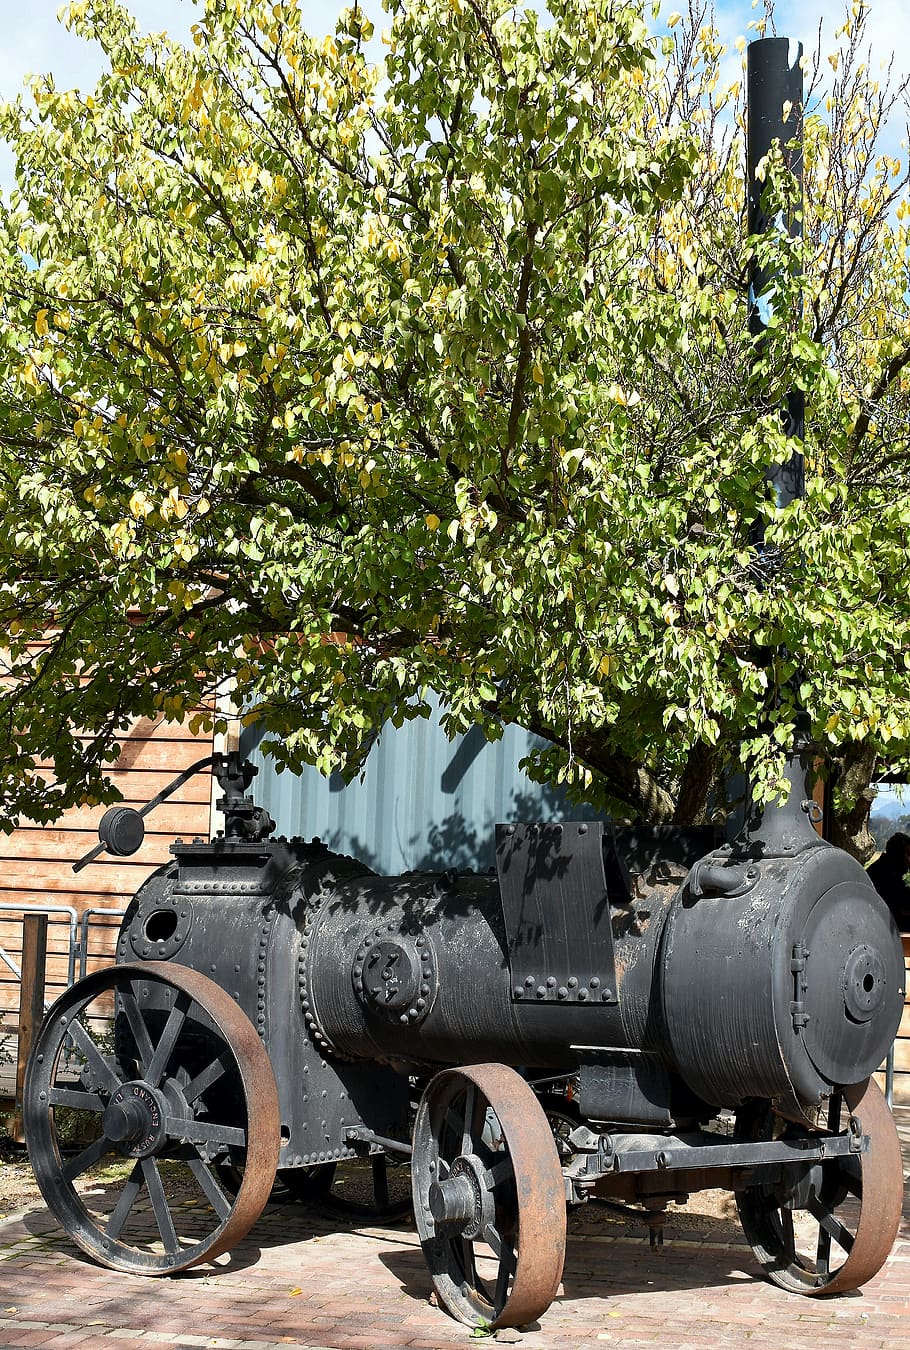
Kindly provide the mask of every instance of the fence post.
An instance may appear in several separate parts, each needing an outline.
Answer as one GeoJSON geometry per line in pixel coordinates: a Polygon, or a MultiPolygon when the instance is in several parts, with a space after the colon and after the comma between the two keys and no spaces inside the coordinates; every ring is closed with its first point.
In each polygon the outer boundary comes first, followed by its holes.
{"type": "Polygon", "coordinates": [[[14,1115],[11,1134],[18,1143],[23,1140],[23,1118],[24,1083],[27,1061],[43,1019],[46,970],[48,915],[43,913],[25,914],[23,921],[22,976],[20,991],[19,1026],[14,1115]]]}

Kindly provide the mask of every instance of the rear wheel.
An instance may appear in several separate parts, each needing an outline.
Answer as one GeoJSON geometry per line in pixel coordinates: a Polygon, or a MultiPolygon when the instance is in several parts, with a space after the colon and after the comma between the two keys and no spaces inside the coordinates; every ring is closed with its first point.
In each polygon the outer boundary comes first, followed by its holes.
{"type": "Polygon", "coordinates": [[[267,1201],[274,1181],[280,1137],[278,1096],[268,1055],[248,1019],[224,990],[194,969],[166,963],[114,966],[91,975],[70,988],[48,1013],[28,1064],[23,1117],[31,1163],[46,1203],[79,1247],[104,1265],[130,1274],[171,1274],[225,1253],[247,1233],[267,1201]],[[218,1168],[227,1163],[242,1165],[242,1179],[235,1193],[223,1186],[218,1168]],[[78,1112],[82,1142],[71,1152],[67,1141],[74,1112],[78,1112]],[[100,1033],[115,1015],[115,1034],[100,1033]]]}

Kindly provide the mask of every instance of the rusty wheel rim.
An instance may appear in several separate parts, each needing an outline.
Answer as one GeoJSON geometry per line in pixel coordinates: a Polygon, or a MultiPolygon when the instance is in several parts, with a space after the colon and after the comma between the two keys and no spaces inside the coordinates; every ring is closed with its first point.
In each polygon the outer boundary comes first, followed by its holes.
{"type": "Polygon", "coordinates": [[[412,1181],[415,1217],[425,1256],[439,1301],[454,1317],[470,1326],[526,1326],[546,1311],[555,1296],[562,1275],[566,1236],[565,1192],[556,1145],[549,1122],[533,1091],[515,1071],[497,1063],[443,1071],[429,1083],[416,1114],[412,1160],[412,1181]]]}
{"type": "MultiPolygon", "coordinates": [[[[900,1143],[893,1117],[877,1084],[871,1078],[831,1096],[828,1131],[837,1135],[849,1129],[869,1137],[869,1150],[846,1159],[831,1159],[812,1168],[813,1183],[798,1196],[784,1194],[780,1187],[757,1185],[737,1195],[740,1218],[748,1241],[769,1279],[788,1291],[810,1296],[836,1294],[859,1288],[879,1272],[890,1252],[900,1224],[903,1190],[903,1174],[900,1143]],[[794,1214],[806,1213],[816,1228],[809,1241],[800,1243],[794,1226],[794,1214]]],[[[775,1118],[769,1113],[752,1119],[747,1129],[752,1138],[769,1137],[775,1118]]]]}
{"type": "Polygon", "coordinates": [[[275,1176],[280,1140],[278,1095],[268,1056],[252,1025],[226,991],[195,970],[168,962],[112,966],[87,977],[68,990],[48,1012],[29,1062],[24,1093],[25,1132],[32,1166],[46,1203],[73,1240],[91,1257],[112,1269],[144,1275],[172,1274],[224,1254],[246,1234],[268,1200],[275,1176]],[[132,1160],[132,1166],[115,1199],[109,1186],[88,1195],[83,1184],[90,1167],[110,1156],[110,1161],[132,1160]],[[62,1107],[82,1112],[96,1139],[68,1153],[61,1136],[62,1107]],[[95,1019],[116,1006],[116,1053],[97,1040],[95,1019]],[[234,1195],[218,1180],[217,1165],[228,1161],[243,1165],[241,1184],[234,1195]]]}

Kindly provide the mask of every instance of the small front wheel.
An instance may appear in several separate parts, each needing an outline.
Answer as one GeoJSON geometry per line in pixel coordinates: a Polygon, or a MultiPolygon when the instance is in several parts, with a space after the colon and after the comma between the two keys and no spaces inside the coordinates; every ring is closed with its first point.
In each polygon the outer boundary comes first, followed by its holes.
{"type": "Polygon", "coordinates": [[[439,1300],[454,1317],[469,1325],[497,1327],[527,1325],[545,1312],[556,1295],[564,1264],[566,1236],[565,1189],[553,1130],[534,1092],[514,1070],[496,1063],[443,1071],[429,1083],[417,1112],[413,1135],[412,1182],[415,1217],[423,1249],[439,1300]]]}

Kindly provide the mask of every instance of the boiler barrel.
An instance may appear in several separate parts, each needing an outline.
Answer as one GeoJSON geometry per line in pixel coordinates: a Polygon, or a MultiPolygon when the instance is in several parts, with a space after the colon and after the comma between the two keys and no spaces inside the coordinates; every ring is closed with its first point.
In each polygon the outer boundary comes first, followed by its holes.
{"type": "Polygon", "coordinates": [[[307,1013],[336,1054],[414,1065],[496,1061],[516,1065],[565,1070],[573,1065],[572,1045],[661,1049],[665,1039],[655,1021],[652,988],[656,949],[674,889],[656,890],[638,910],[614,923],[616,990],[603,988],[595,976],[583,990],[565,988],[565,1002],[544,971],[523,978],[521,989],[514,988],[497,877],[468,875],[450,879],[433,877],[363,878],[345,882],[312,914],[304,934],[303,991],[307,1013]]]}

